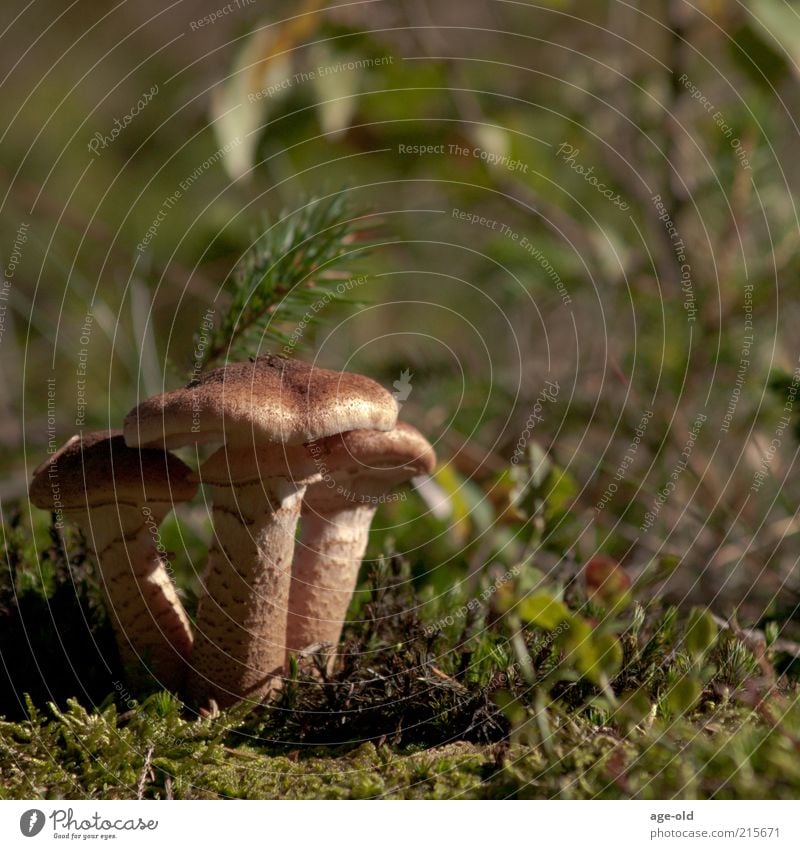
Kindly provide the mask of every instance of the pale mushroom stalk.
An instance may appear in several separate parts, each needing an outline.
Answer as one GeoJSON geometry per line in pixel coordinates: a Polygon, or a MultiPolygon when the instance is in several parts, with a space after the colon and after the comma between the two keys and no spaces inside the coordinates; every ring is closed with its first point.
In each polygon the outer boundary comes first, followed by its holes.
{"type": "Polygon", "coordinates": [[[189,698],[200,705],[213,697],[220,707],[245,699],[261,699],[278,687],[284,662],[286,621],[295,536],[305,485],[279,478],[266,478],[259,482],[236,486],[212,485],[208,487],[213,501],[214,537],[202,581],[203,591],[198,610],[192,663],[195,670],[190,682],[189,698]]]}
{"type": "MultiPolygon", "coordinates": [[[[367,546],[370,527],[378,506],[391,489],[419,474],[430,473],[435,465],[435,455],[431,446],[416,429],[406,423],[400,423],[391,431],[355,430],[320,440],[311,450],[320,460],[322,480],[308,487],[302,513],[302,528],[292,568],[292,582],[287,629],[287,651],[299,652],[311,645],[327,643],[335,647],[340,638],[349,605],[356,587],[360,566],[367,546]]],[[[330,656],[329,669],[333,664],[336,656],[330,656]]]]}
{"type": "Polygon", "coordinates": [[[319,504],[314,505],[311,497],[307,495],[305,508],[302,515],[302,533],[300,542],[297,546],[292,571],[292,581],[287,628],[287,646],[290,651],[297,652],[308,646],[324,643],[334,646],[339,642],[348,608],[356,588],[360,568],[368,543],[370,527],[377,508],[371,505],[348,507],[335,506],[330,510],[319,504]]]}
{"type": "Polygon", "coordinates": [[[191,470],[175,457],[162,450],[140,451],[126,447],[120,431],[102,431],[72,438],[35,471],[30,490],[31,502],[44,509],[62,511],[65,518],[79,525],[96,560],[98,572],[121,659],[132,682],[140,685],[153,676],[167,689],[177,690],[181,685],[192,643],[191,625],[168,572],[158,528],[176,501],[190,500],[197,488],[187,480],[191,470]]]}
{"type": "Polygon", "coordinates": [[[171,579],[154,532],[170,510],[169,505],[115,505],[97,507],[80,515],[71,516],[81,528],[88,545],[100,566],[100,576],[110,618],[123,664],[137,678],[142,678],[142,664],[151,670],[166,689],[178,690],[185,668],[184,659],[190,655],[193,641],[190,622],[171,579]]]}

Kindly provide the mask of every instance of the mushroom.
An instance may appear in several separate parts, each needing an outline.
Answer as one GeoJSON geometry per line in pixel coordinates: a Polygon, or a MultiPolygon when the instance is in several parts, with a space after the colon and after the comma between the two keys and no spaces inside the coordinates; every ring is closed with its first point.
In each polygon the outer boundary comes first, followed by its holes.
{"type": "Polygon", "coordinates": [[[409,424],[400,422],[392,431],[354,430],[320,440],[308,447],[317,460],[323,479],[308,486],[303,503],[301,530],[293,564],[287,630],[287,649],[295,653],[311,645],[325,643],[335,646],[339,641],[348,607],[356,586],[360,566],[367,546],[370,527],[377,508],[390,490],[418,475],[432,473],[436,462],[434,450],[421,433],[409,424]]]}
{"type": "Polygon", "coordinates": [[[192,470],[176,457],[163,450],[137,450],[127,447],[120,430],[108,430],[74,436],[35,470],[29,493],[33,505],[62,514],[79,525],[96,560],[121,658],[133,681],[142,680],[141,663],[145,663],[164,688],[178,690],[192,644],[190,623],[169,575],[157,529],[175,503],[192,499],[198,486],[189,479],[192,470]]]}
{"type": "Polygon", "coordinates": [[[330,371],[290,359],[268,356],[246,363],[232,364],[205,374],[184,388],[147,400],[129,414],[124,425],[129,444],[173,446],[218,441],[226,443],[202,465],[197,477],[211,489],[214,519],[214,538],[202,580],[203,590],[198,609],[188,695],[200,706],[213,699],[222,707],[243,699],[262,700],[278,687],[286,653],[285,634],[294,540],[306,483],[316,475],[316,461],[301,444],[352,428],[392,429],[397,419],[397,405],[391,394],[375,382],[360,375],[330,371]]]}

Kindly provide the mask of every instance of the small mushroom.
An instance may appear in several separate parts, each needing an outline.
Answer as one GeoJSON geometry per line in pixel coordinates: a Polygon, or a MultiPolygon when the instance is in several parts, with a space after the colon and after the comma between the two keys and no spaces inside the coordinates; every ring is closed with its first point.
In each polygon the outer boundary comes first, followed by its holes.
{"type": "Polygon", "coordinates": [[[142,679],[141,664],[145,664],[166,689],[178,690],[192,644],[190,623],[166,567],[157,528],[176,502],[192,500],[198,486],[189,480],[191,469],[176,457],[162,450],[135,450],[126,446],[121,431],[109,430],[74,436],[35,470],[29,493],[33,505],[60,513],[80,526],[95,557],[122,660],[135,682],[142,679]]]}
{"type": "Polygon", "coordinates": [[[335,646],[339,641],[348,607],[356,586],[359,570],[367,546],[370,527],[377,508],[390,490],[418,475],[432,473],[436,462],[434,450],[420,432],[410,425],[400,422],[392,431],[356,430],[319,440],[308,447],[317,457],[323,480],[308,485],[303,502],[300,538],[296,547],[292,573],[287,630],[287,648],[296,653],[312,644],[327,643],[335,646]]]}
{"type": "Polygon", "coordinates": [[[126,417],[125,434],[130,444],[173,446],[217,441],[226,443],[199,469],[198,478],[211,489],[214,518],[214,538],[203,579],[203,591],[198,610],[188,696],[200,706],[213,699],[222,707],[243,699],[261,700],[277,687],[285,658],[286,621],[295,533],[307,482],[317,474],[316,462],[301,444],[352,428],[391,429],[396,422],[397,406],[391,394],[367,377],[313,367],[295,360],[269,356],[207,372],[187,387],[147,400],[126,417]]]}

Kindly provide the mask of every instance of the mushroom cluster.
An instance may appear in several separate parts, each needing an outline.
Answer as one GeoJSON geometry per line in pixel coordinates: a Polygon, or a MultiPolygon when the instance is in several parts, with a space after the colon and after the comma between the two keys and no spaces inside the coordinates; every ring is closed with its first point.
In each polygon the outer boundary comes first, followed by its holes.
{"type": "Polygon", "coordinates": [[[435,463],[434,450],[418,430],[397,420],[398,405],[391,394],[366,376],[328,370],[283,357],[267,356],[209,371],[182,388],[147,399],[126,416],[123,430],[75,436],[36,470],[30,489],[31,502],[42,508],[61,511],[81,526],[96,560],[123,661],[132,669],[146,665],[165,687],[183,693],[199,708],[268,698],[279,686],[289,655],[313,645],[337,645],[378,505],[388,491],[418,475],[432,473],[435,463]],[[157,529],[174,504],[192,499],[201,483],[210,499],[214,526],[196,619],[193,628],[172,582],[157,529]],[[168,450],[211,443],[220,445],[194,472],[168,450]]]}

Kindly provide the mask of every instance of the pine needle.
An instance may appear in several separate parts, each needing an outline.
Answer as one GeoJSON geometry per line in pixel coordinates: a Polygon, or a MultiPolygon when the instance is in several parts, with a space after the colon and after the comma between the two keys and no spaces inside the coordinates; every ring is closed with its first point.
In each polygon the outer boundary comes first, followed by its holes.
{"type": "Polygon", "coordinates": [[[352,292],[364,281],[355,269],[343,270],[345,263],[368,252],[372,246],[365,242],[367,225],[363,216],[350,208],[343,191],[324,198],[313,198],[294,214],[282,214],[275,223],[265,222],[263,230],[232,275],[232,296],[221,322],[211,335],[202,364],[204,368],[264,353],[264,349],[280,346],[287,355],[308,343],[309,333],[331,306],[344,303],[357,304],[352,292]],[[357,278],[355,285],[344,282],[357,278]]]}

